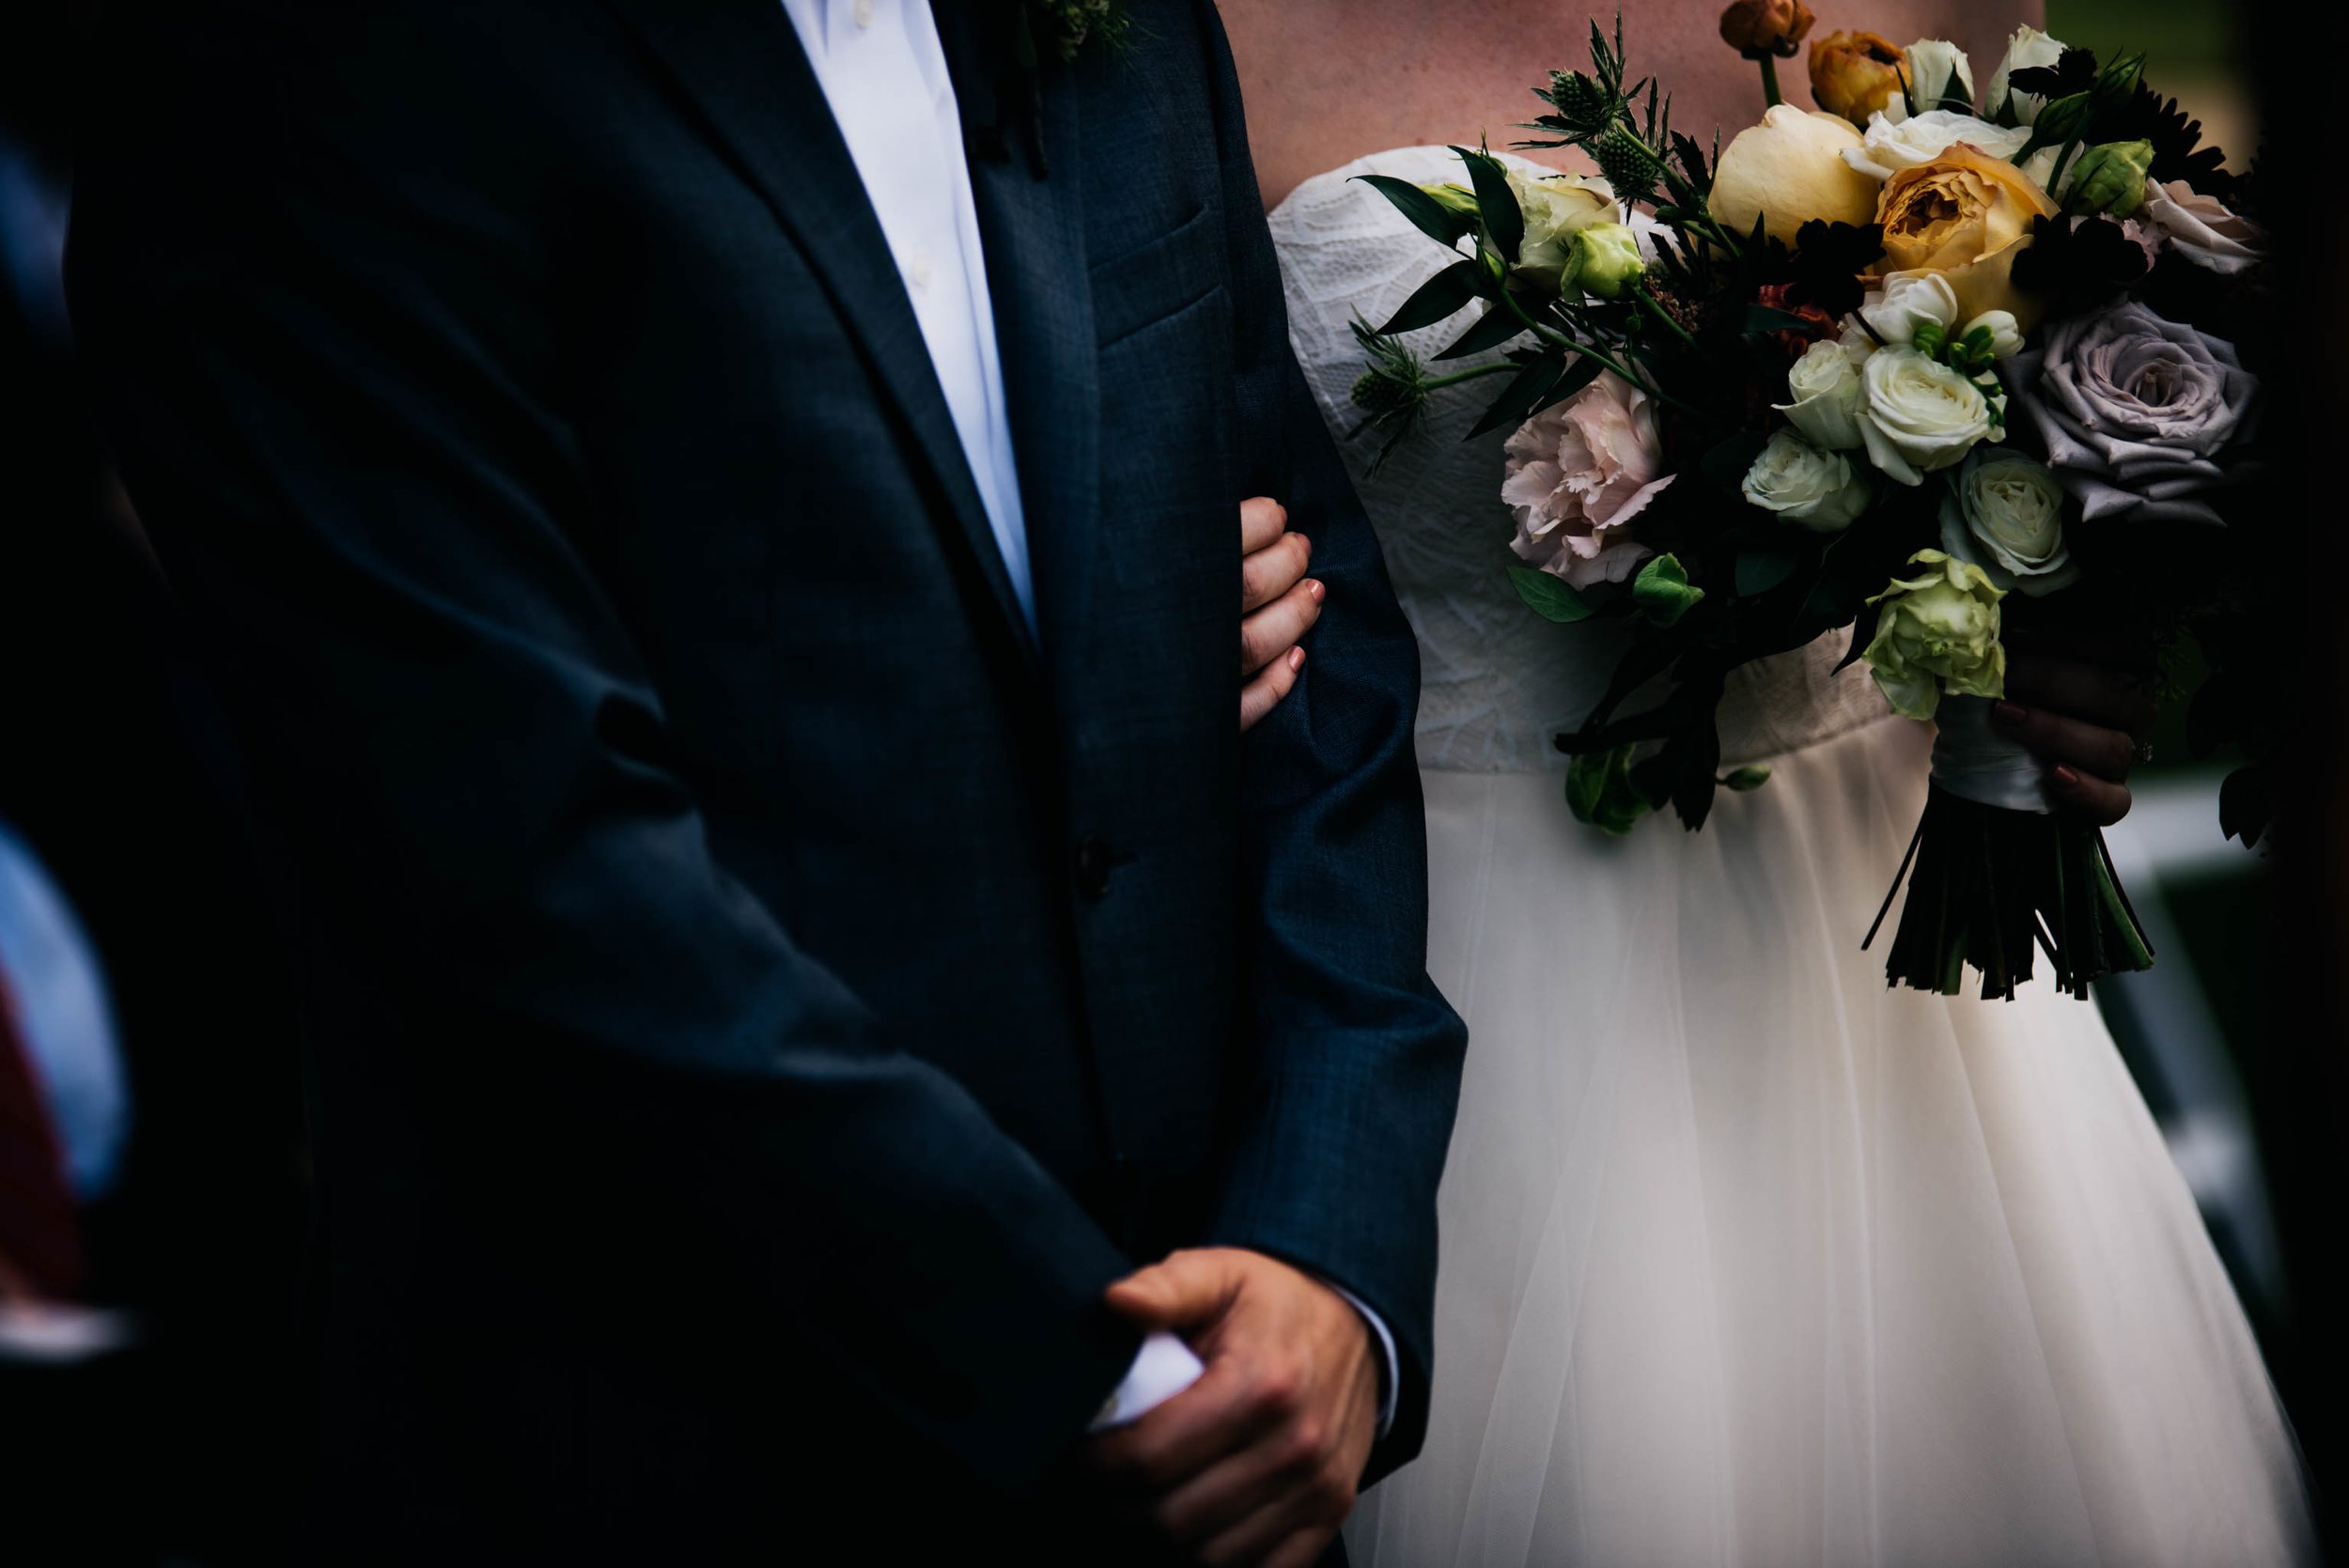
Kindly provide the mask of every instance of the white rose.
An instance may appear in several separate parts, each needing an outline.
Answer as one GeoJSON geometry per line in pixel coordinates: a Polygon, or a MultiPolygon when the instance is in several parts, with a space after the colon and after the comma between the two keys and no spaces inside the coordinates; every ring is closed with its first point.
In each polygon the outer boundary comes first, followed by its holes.
{"type": "Polygon", "coordinates": [[[2010,78],[2015,70],[2056,66],[2066,44],[2026,24],[2017,28],[1989,83],[1983,107],[1993,120],[2009,119],[2020,125],[2030,126],[2046,101],[2032,94],[2014,96],[2011,114],[2007,112],[2010,78]]]}
{"type": "Polygon", "coordinates": [[[2010,452],[1971,452],[1940,508],[1940,527],[1944,550],[1981,567],[1997,587],[2038,598],[2070,585],[2080,575],[2066,548],[2062,520],[2065,492],[2056,475],[2041,463],[2010,452]]]}
{"type": "Polygon", "coordinates": [[[1865,474],[1856,474],[1847,459],[1839,453],[1826,450],[1790,430],[1773,434],[1746,474],[1740,488],[1748,503],[1777,514],[1781,519],[1818,532],[1835,532],[1848,526],[1866,507],[1871,497],[1865,474]]]}
{"type": "Polygon", "coordinates": [[[1788,372],[1790,402],[1775,406],[1798,431],[1819,446],[1833,450],[1853,450],[1865,444],[1857,418],[1862,393],[1859,370],[1852,354],[1838,342],[1825,341],[1814,343],[1788,372]]]}
{"type": "MultiPolygon", "coordinates": [[[[2042,190],[2059,197],[2062,194],[2054,191],[2050,183],[2054,175],[2056,162],[2063,150],[2059,145],[2042,147],[2017,165],[2026,176],[2042,190]]],[[[2068,187],[2072,181],[2067,178],[2064,183],[2068,187]]],[[[2074,171],[2066,168],[2067,177],[2074,171]]]]}
{"type": "Polygon", "coordinates": [[[1994,308],[1968,321],[1957,336],[1962,341],[1979,330],[1987,329],[1991,334],[1991,354],[1994,359],[2005,359],[2019,350],[2023,344],[2023,334],[2018,320],[2011,311],[1994,308]]]}
{"type": "Polygon", "coordinates": [[[1579,229],[1616,217],[1612,189],[1604,179],[1570,175],[1533,178],[1510,168],[1505,178],[1524,217],[1524,230],[1517,269],[1554,287],[1562,274],[1570,240],[1579,229]]]}
{"type": "Polygon", "coordinates": [[[1946,333],[1957,320],[1960,307],[1954,290],[1945,275],[1939,272],[1923,271],[1890,273],[1882,280],[1882,290],[1863,303],[1859,315],[1882,346],[1912,346],[1919,327],[1930,323],[1946,333]]]}
{"type": "Polygon", "coordinates": [[[1908,346],[1891,345],[1871,355],[1862,368],[1861,427],[1869,459],[1887,475],[1906,486],[1921,485],[1923,474],[1953,466],[1991,432],[1991,408],[1982,390],[1959,372],[1908,346]]]}
{"type": "MultiPolygon", "coordinates": [[[[1945,101],[1960,101],[1970,110],[1975,94],[1968,58],[1963,51],[1945,39],[1920,39],[1904,50],[1906,76],[1906,99],[1914,101],[1920,113],[1938,111],[1945,101]]],[[[1891,115],[1895,123],[1907,116],[1903,94],[1896,91],[1888,101],[1886,112],[1891,115]]]]}
{"type": "Polygon", "coordinates": [[[1881,182],[1902,170],[1930,163],[1959,142],[1969,143],[1990,158],[2010,162],[2030,139],[2029,129],[2001,129],[1970,115],[1938,108],[1896,120],[1889,108],[1872,115],[1859,147],[1845,148],[1841,155],[1848,166],[1881,182]]]}

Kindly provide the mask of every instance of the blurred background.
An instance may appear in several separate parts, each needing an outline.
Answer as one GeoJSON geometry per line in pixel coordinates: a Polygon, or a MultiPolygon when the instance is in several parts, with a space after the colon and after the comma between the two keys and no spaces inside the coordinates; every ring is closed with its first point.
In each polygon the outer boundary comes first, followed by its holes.
{"type": "MultiPolygon", "coordinates": [[[[0,26],[0,1561],[211,1564],[272,1560],[299,1479],[285,1440],[300,1428],[303,1185],[293,991],[265,940],[271,898],[210,709],[184,677],[170,602],[80,409],[57,265],[67,210],[76,7],[15,7],[0,26]],[[34,1552],[28,1520],[67,1536],[34,1552]]],[[[2130,819],[2111,836],[2115,856],[2161,956],[2155,970],[2107,984],[2098,999],[2195,1194],[2259,1331],[2324,1493],[2341,1470],[2342,1297],[2333,1279],[2342,1165],[2342,985],[2349,973],[2341,777],[2341,626],[2306,613],[2307,746],[2293,765],[2280,850],[2251,852],[2220,835],[2217,794],[2233,758],[2196,754],[2181,710],[2167,717],[2130,819]]],[[[2051,0],[2046,30],[2075,45],[2151,52],[2154,85],[2181,101],[2240,167],[2256,142],[2255,109],[2272,108],[2280,178],[2315,179],[2341,18],[2189,0],[2051,0]]],[[[2337,451],[2349,344],[2338,287],[2344,239],[2337,203],[2294,208],[2310,341],[2327,345],[2290,416],[2307,422],[2306,456],[2337,451]]],[[[2349,532],[2318,529],[2310,580],[2342,582],[2349,532]]],[[[2337,478],[2309,502],[2339,514],[2337,478]]]]}
{"type": "MultiPolygon", "coordinates": [[[[2304,1048],[2308,1038],[2279,1015],[2274,985],[2281,889],[2265,846],[2250,851],[2219,831],[2218,788],[2240,756],[2195,744],[2184,704],[2170,704],[2153,740],[2155,760],[2133,780],[2138,800],[2129,818],[2109,835],[2115,858],[2160,957],[2154,970],[2107,981],[2098,1002],[2162,1126],[2281,1381],[2290,1383],[2300,1323],[2285,1262],[2263,1136],[2282,1136],[2257,1112],[2280,1092],[2273,1051],[2304,1048]]],[[[2232,168],[2247,165],[2260,143],[2259,102],[2248,64],[2238,54],[2244,13],[2232,7],[2187,0],[2049,0],[2046,31],[2107,59],[2133,50],[2150,55],[2147,80],[2203,124],[2205,142],[2226,149],[2232,168]]],[[[2189,681],[2202,672],[2190,654],[2182,673],[2189,681]]]]}
{"type": "Polygon", "coordinates": [[[241,1564],[272,1557],[266,1535],[289,1514],[301,1305],[302,1194],[293,990],[273,961],[265,891],[212,716],[187,672],[170,600],[82,410],[59,271],[83,7],[16,4],[0,12],[0,1561],[27,1564],[241,1564]]]}

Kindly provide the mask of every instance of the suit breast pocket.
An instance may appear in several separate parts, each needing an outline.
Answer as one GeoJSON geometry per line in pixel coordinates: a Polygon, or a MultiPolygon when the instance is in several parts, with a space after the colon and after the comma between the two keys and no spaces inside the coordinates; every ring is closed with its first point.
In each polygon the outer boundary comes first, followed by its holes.
{"type": "Polygon", "coordinates": [[[1115,254],[1089,268],[1097,345],[1104,349],[1192,306],[1223,286],[1223,260],[1213,211],[1204,205],[1175,227],[1131,249],[1115,254]]]}

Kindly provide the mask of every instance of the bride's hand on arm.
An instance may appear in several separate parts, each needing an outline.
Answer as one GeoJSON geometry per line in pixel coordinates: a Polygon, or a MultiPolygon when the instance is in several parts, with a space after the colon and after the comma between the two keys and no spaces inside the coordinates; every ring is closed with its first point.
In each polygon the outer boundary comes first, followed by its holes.
{"type": "Polygon", "coordinates": [[[1997,725],[2048,763],[2049,792],[2102,827],[2117,822],[2130,810],[2131,797],[2126,782],[2157,713],[2146,682],[2113,660],[2104,649],[2065,645],[2051,638],[2032,637],[2020,647],[2011,636],[2005,698],[1992,709],[1997,725]]]}
{"type": "Polygon", "coordinates": [[[1291,691],[1305,656],[1300,641],[1318,617],[1325,590],[1322,583],[1305,577],[1311,555],[1310,542],[1301,535],[1286,531],[1286,510],[1269,498],[1256,497],[1241,503],[1241,536],[1240,727],[1244,732],[1270,712],[1291,691]]]}

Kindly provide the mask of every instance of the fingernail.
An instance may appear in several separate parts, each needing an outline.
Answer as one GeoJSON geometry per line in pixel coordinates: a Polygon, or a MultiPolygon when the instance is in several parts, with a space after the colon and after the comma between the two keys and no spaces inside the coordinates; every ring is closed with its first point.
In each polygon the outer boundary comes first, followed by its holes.
{"type": "Polygon", "coordinates": [[[1291,648],[1288,658],[1288,666],[1293,672],[1300,668],[1305,659],[1305,650],[1300,646],[1291,648]]]}
{"type": "Polygon", "coordinates": [[[1318,604],[1324,600],[1327,591],[1325,586],[1319,580],[1308,580],[1307,586],[1312,598],[1318,604]]]}
{"type": "Polygon", "coordinates": [[[2080,775],[2074,769],[2067,766],[2058,765],[2052,770],[2055,778],[2059,784],[2067,788],[2077,788],[2081,783],[2080,775]]]}
{"type": "Polygon", "coordinates": [[[2028,717],[2027,710],[2019,705],[2007,701],[1994,702],[1993,716],[1998,722],[2010,725],[2020,725],[2028,717]]]}

